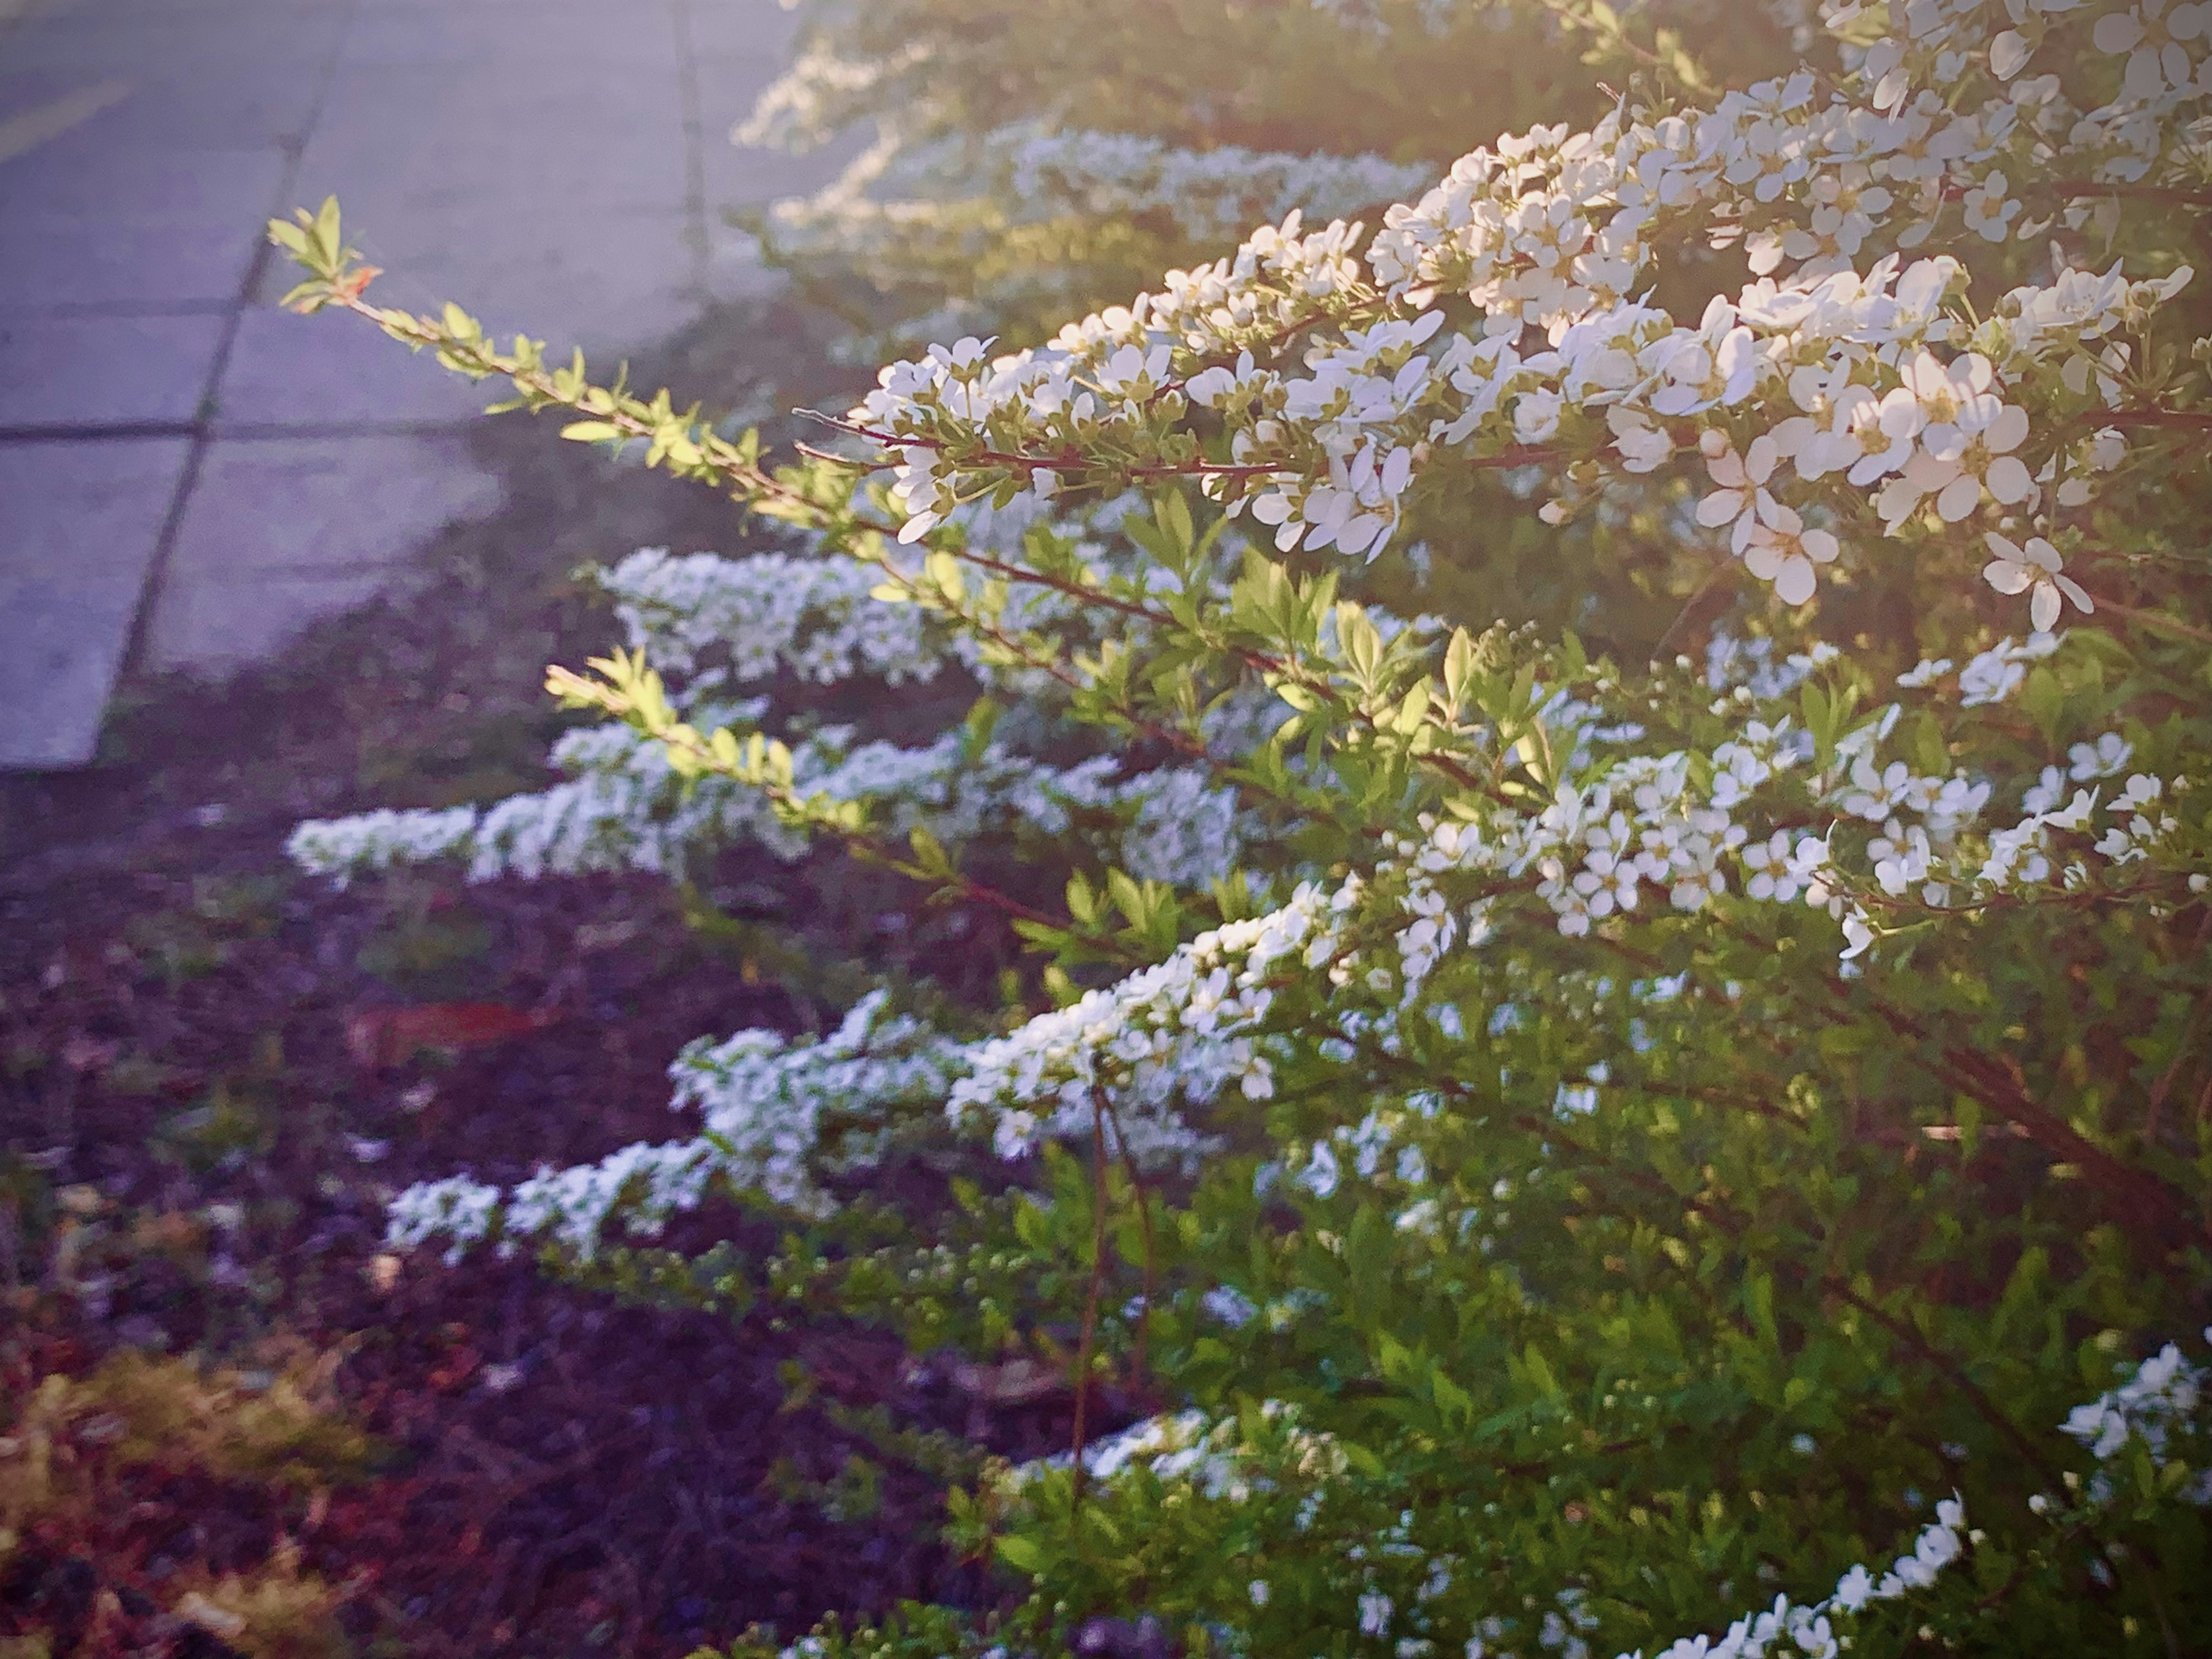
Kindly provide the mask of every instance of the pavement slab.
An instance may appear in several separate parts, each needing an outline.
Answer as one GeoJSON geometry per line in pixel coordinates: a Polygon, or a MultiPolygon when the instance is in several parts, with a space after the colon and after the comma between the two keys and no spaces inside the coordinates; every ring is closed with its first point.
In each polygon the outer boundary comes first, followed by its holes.
{"type": "Polygon", "coordinates": [[[0,444],[0,623],[7,640],[0,653],[0,726],[13,765],[61,769],[85,764],[94,757],[100,716],[120,669],[141,591],[149,572],[190,448],[185,439],[46,441],[0,444]]]}
{"type": "Polygon", "coordinates": [[[262,240],[268,216],[337,193],[387,302],[424,308],[456,300],[491,326],[611,360],[684,326],[711,301],[761,295],[775,282],[722,212],[818,186],[844,158],[735,152],[726,134],[790,53],[795,20],[773,0],[0,0],[0,768],[76,766],[94,756],[100,713],[120,672],[224,675],[281,649],[313,619],[404,585],[416,552],[446,525],[499,510],[499,483],[472,461],[461,432],[501,388],[468,386],[344,319],[297,319],[272,306],[291,279],[262,240]]]}
{"type": "Polygon", "coordinates": [[[209,446],[177,531],[154,630],[158,650],[175,663],[191,659],[161,623],[161,613],[184,588],[233,577],[250,581],[276,572],[296,576],[367,575],[389,567],[393,538],[411,549],[453,520],[495,511],[501,501],[497,479],[470,464],[463,435],[349,434],[343,437],[222,439],[209,446]]]}
{"type": "Polygon", "coordinates": [[[217,677],[281,652],[316,622],[348,611],[406,586],[408,572],[378,568],[353,574],[239,576],[224,572],[209,579],[179,585],[167,592],[157,608],[146,647],[147,665],[156,672],[182,671],[217,677]]]}
{"type": "Polygon", "coordinates": [[[21,433],[152,425],[173,427],[180,436],[198,415],[216,362],[226,320],[219,313],[173,315],[73,316],[0,314],[0,430],[21,433]]]}
{"type": "MultiPolygon", "coordinates": [[[[299,316],[279,309],[271,302],[248,309],[240,317],[215,411],[216,434],[274,428],[319,432],[339,427],[367,432],[428,425],[453,428],[471,420],[507,392],[504,382],[474,383],[437,369],[426,357],[408,352],[369,326],[345,327],[343,319],[299,316]]],[[[281,294],[286,277],[274,271],[265,289],[281,294]]],[[[392,303],[413,304],[408,296],[391,296],[392,303]]]]}
{"type": "Polygon", "coordinates": [[[236,306],[256,254],[256,240],[231,222],[27,216],[0,219],[0,313],[66,314],[97,312],[151,314],[236,306]]]}

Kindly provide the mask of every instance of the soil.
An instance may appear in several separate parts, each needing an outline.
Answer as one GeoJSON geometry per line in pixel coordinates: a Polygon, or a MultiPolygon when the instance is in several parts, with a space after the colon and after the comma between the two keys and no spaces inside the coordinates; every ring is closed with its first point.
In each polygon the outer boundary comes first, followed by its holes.
{"type": "MultiPolygon", "coordinates": [[[[665,1071],[684,1042],[750,1025],[813,1026],[833,1012],[738,948],[690,927],[665,883],[611,877],[470,886],[421,875],[342,890],[291,872],[281,847],[297,820],[370,807],[485,800],[543,781],[543,752],[562,721],[540,690],[545,663],[577,662],[612,638],[611,620],[570,569],[647,544],[738,550],[744,533],[728,504],[511,417],[483,426],[475,442],[507,484],[503,512],[439,537],[407,592],[319,627],[282,660],[220,686],[141,678],[128,683],[94,768],[70,776],[0,779],[0,1174],[15,1336],[0,1340],[10,1364],[82,1371],[123,1346],[235,1356],[280,1333],[346,1348],[343,1397],[385,1449],[378,1474],[313,1513],[221,1485],[154,1491],[112,1525],[101,1559],[36,1559],[0,1590],[0,1637],[106,1574],[117,1590],[152,1597],[186,1559],[248,1560],[289,1533],[313,1571],[361,1586],[345,1613],[357,1646],[430,1656],[676,1655],[765,1622],[789,1638],[825,1611],[879,1612],[904,1596],[977,1605],[1000,1594],[981,1568],[952,1559],[937,1538],[942,1491],[921,1471],[889,1465],[869,1506],[821,1501],[860,1444],[824,1405],[888,1406],[901,1422],[966,1434],[1016,1456],[1066,1443],[1063,1401],[986,1410],[886,1334],[847,1323],[627,1305],[514,1263],[385,1255],[381,1206],[407,1182],[462,1170],[496,1182],[676,1133],[665,1071]],[[185,1218],[177,1248],[118,1250],[96,1272],[49,1261],[58,1193],[112,1218],[185,1218]]],[[[798,944],[798,959],[863,959],[871,971],[931,975],[956,993],[986,987],[1012,950],[988,922],[954,908],[908,927],[895,878],[733,855],[708,884],[720,904],[798,944]]],[[[823,401],[825,326],[798,309],[720,313],[633,371],[715,404],[823,401]]],[[[696,1228],[739,1238],[762,1225],[731,1214],[696,1228]]]]}

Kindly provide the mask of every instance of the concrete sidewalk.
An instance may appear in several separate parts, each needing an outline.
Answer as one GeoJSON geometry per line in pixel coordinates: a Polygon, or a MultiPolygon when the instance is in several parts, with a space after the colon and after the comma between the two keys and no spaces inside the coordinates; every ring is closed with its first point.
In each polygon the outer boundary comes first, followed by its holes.
{"type": "Polygon", "coordinates": [[[387,302],[420,308],[455,299],[491,326],[603,354],[669,334],[713,300],[762,292],[767,278],[722,225],[722,210],[814,187],[826,164],[732,148],[726,135],[784,60],[792,21],[774,0],[0,0],[0,768],[65,768],[93,757],[103,708],[125,664],[218,675],[275,650],[309,621],[373,595],[439,526],[498,508],[498,483],[470,463],[458,432],[489,398],[344,318],[299,319],[273,307],[290,271],[262,242],[267,217],[336,192],[387,302]]]}

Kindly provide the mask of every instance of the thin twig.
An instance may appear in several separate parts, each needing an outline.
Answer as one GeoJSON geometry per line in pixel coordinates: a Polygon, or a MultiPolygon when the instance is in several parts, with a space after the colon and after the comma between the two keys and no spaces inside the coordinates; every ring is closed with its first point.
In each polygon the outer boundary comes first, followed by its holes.
{"type": "Polygon", "coordinates": [[[2127,605],[2100,595],[2093,595],[2099,614],[2108,612],[2149,628],[2206,644],[2212,644],[2212,632],[2179,620],[2160,611],[2127,605]]]}
{"type": "Polygon", "coordinates": [[[1133,1374],[1140,1379],[1147,1370],[1149,1326],[1156,1282],[1156,1249],[1148,1188],[1136,1163],[1129,1139],[1110,1103],[1094,1085],[1114,1128],[1114,1139],[1131,1183],[1139,1213],[1144,1256],[1142,1296],[1133,1362],[1133,1374]]]}
{"type": "MultiPolygon", "coordinates": [[[[1025,454],[986,448],[963,455],[963,464],[981,464],[1058,473],[1108,472],[1131,478],[1297,477],[1300,470],[1291,464],[1165,463],[1124,466],[1103,465],[1074,450],[1054,456],[1025,454]]],[[[816,421],[846,434],[896,448],[921,448],[941,452],[951,447],[944,440],[882,431],[804,408],[793,410],[793,415],[816,421]]],[[[1515,445],[1494,455],[1462,458],[1463,465],[1480,470],[1504,469],[1548,463],[1561,459],[1559,452],[1544,447],[1515,445]]],[[[876,464],[824,454],[823,459],[872,468],[876,464]]]]}

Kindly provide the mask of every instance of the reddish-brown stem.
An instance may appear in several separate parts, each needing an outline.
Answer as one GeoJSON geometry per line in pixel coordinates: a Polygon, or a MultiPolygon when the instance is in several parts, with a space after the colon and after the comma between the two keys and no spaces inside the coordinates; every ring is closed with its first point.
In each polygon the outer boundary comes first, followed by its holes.
{"type": "MultiPolygon", "coordinates": [[[[1295,471],[1281,465],[1198,463],[1188,465],[1162,464],[1115,469],[1133,478],[1273,476],[1295,471]]],[[[1020,470],[1078,472],[1096,470],[1096,462],[1075,451],[1056,456],[1042,456],[984,449],[973,452],[968,459],[977,464],[1006,466],[1020,470]]],[[[948,447],[941,441],[915,435],[903,436],[852,423],[816,410],[801,409],[793,412],[849,434],[891,447],[941,450],[948,447]]],[[[817,457],[863,470],[878,471],[897,463],[833,455],[811,450],[817,457]]]]}
{"type": "Polygon", "coordinates": [[[2024,189],[2070,198],[2104,196],[2157,202],[2166,204],[2212,209],[2212,192],[2177,189],[2153,185],[2060,179],[2028,184],[2024,189]]]}
{"type": "Polygon", "coordinates": [[[1132,1366],[1133,1376],[1141,1379],[1146,1373],[1150,1317],[1155,1291],[1157,1259],[1148,1188],[1139,1169],[1127,1134],[1103,1092],[1094,1085],[1094,1091],[1113,1125],[1115,1140],[1128,1177],[1138,1209],[1144,1254],[1142,1297],[1132,1366]]]}
{"type": "MultiPolygon", "coordinates": [[[[2037,1143],[2054,1161],[2072,1164],[2100,1200],[2106,1215],[2123,1233],[2137,1239],[2154,1238],[2166,1250],[2204,1247],[2212,1238],[2202,1219],[2193,1220],[2174,1191],[2153,1174],[2132,1167],[2081,1135],[2061,1115],[2033,1100],[2016,1063],[1951,1045],[1942,1048],[1937,1060],[1916,1053],[1916,1062],[1948,1085],[1980,1102],[2037,1143]]],[[[1928,1028],[1905,1011],[1880,996],[1866,995],[1866,1001],[1899,1035],[1911,1038],[1916,1048],[1936,1042],[1928,1028]]],[[[1821,980],[1832,998],[1847,1006],[1855,1000],[1854,989],[1832,973],[1821,980]]]]}
{"type": "Polygon", "coordinates": [[[2130,606],[2100,595],[2093,595],[2099,614],[2110,613],[2151,629],[2166,632],[2205,644],[2212,644],[2212,632],[2181,621],[2160,611],[2130,606]]]}
{"type": "Polygon", "coordinates": [[[2196,430],[2212,428],[2212,412],[2148,408],[2092,410],[2082,417],[2084,423],[2099,426],[2141,427],[2196,430]]]}
{"type": "Polygon", "coordinates": [[[2047,1483],[2055,1480],[2055,1473],[2045,1462],[2039,1448],[1950,1357],[1934,1348],[1916,1328],[1858,1294],[1845,1280],[1826,1276],[1820,1281],[1823,1288],[1867,1315],[1893,1337],[1916,1352],[1922,1359],[1939,1371],[1969,1400],[1978,1413],[2007,1439],[2013,1448],[2047,1483]]]}
{"type": "MultiPolygon", "coordinates": [[[[976,463],[1030,471],[1077,473],[1105,471],[1132,478],[1158,479],[1183,477],[1297,476],[1299,469],[1291,465],[1210,463],[1152,464],[1127,467],[1102,467],[1096,460],[1074,451],[1051,457],[984,449],[973,452],[969,459],[976,463]]],[[[817,410],[800,410],[794,412],[854,436],[893,447],[915,447],[941,451],[948,447],[943,441],[916,435],[900,435],[845,422],[817,410]]],[[[1501,469],[1547,463],[1561,459],[1559,451],[1516,444],[1493,456],[1464,458],[1461,464],[1478,469],[1501,469]]],[[[827,452],[806,450],[817,458],[865,470],[878,470],[896,463],[836,456],[827,452]]]]}

